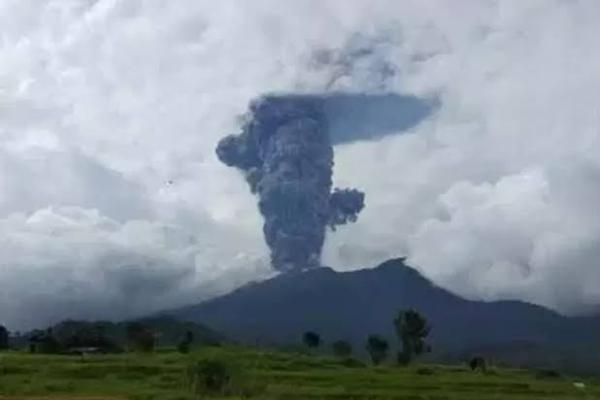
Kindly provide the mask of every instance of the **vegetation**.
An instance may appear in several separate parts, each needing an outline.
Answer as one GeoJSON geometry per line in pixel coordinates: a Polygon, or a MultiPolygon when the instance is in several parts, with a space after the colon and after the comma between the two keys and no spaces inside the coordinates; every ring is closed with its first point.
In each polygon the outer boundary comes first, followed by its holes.
{"type": "Polygon", "coordinates": [[[155,344],[156,338],[156,333],[152,329],[141,322],[136,321],[128,324],[127,327],[127,335],[128,349],[141,352],[150,352],[154,351],[155,344]]]}
{"type": "Polygon", "coordinates": [[[470,360],[469,365],[472,371],[477,371],[477,370],[485,372],[487,368],[487,363],[485,359],[481,356],[475,356],[470,360]]]}
{"type": "Polygon", "coordinates": [[[557,379],[562,377],[562,374],[558,371],[551,369],[541,369],[543,370],[538,370],[536,373],[536,377],[540,379],[557,379]]]}
{"type": "Polygon", "coordinates": [[[332,349],[335,356],[342,358],[347,358],[351,356],[352,354],[352,348],[351,344],[346,341],[340,340],[338,340],[332,344],[332,349]]]}
{"type": "Polygon", "coordinates": [[[195,362],[188,368],[188,384],[191,388],[193,393],[199,395],[220,395],[233,394],[231,388],[231,384],[233,373],[230,367],[224,362],[220,360],[213,360],[209,359],[195,362]]]}
{"type": "Polygon", "coordinates": [[[9,349],[9,333],[7,329],[2,325],[0,325],[0,351],[9,349]]]}
{"type": "Polygon", "coordinates": [[[233,360],[222,357],[195,360],[188,368],[187,381],[192,393],[198,397],[221,396],[238,396],[244,398],[260,395],[265,392],[266,386],[248,375],[245,368],[240,365],[239,360],[233,360]]]}
{"type": "Polygon", "coordinates": [[[398,353],[398,362],[401,364],[408,364],[413,361],[415,357],[425,352],[431,351],[430,347],[426,344],[425,339],[430,332],[430,328],[425,317],[414,310],[410,309],[405,311],[401,311],[398,316],[394,321],[396,331],[402,346],[402,350],[398,353]]]}
{"type": "Polygon", "coordinates": [[[8,352],[0,357],[0,398],[11,399],[81,400],[92,398],[107,400],[131,399],[136,400],[192,400],[201,397],[228,399],[254,398],[259,399],[370,399],[381,400],[388,399],[503,400],[600,398],[600,379],[583,380],[560,377],[539,379],[537,371],[496,369],[494,374],[473,373],[467,366],[416,365],[400,368],[384,364],[377,367],[346,366],[344,360],[300,353],[267,351],[236,347],[208,347],[204,346],[185,355],[175,349],[157,348],[154,354],[132,353],[78,357],[62,355],[48,355],[8,352]],[[573,382],[585,383],[584,390],[574,386],[573,382]]]}
{"type": "Polygon", "coordinates": [[[110,337],[107,331],[107,326],[101,323],[86,323],[74,321],[66,321],[56,326],[53,330],[56,339],[60,344],[61,351],[69,351],[75,349],[94,348],[99,352],[108,353],[115,353],[122,352],[123,348],[117,342],[115,338],[110,337]]]}
{"type": "Polygon", "coordinates": [[[377,335],[370,335],[367,339],[367,344],[366,348],[374,365],[378,365],[384,361],[387,357],[389,346],[388,342],[383,338],[377,335]]]}
{"type": "MultiPolygon", "coordinates": [[[[114,400],[124,399],[145,400],[192,400],[202,398],[237,399],[405,399],[512,399],[516,400],[543,399],[600,398],[600,380],[572,380],[553,370],[533,371],[490,368],[483,357],[475,356],[463,367],[427,364],[408,366],[419,355],[430,350],[425,341],[430,331],[427,320],[415,310],[407,310],[399,313],[394,323],[402,348],[397,359],[406,367],[400,368],[385,363],[390,347],[386,339],[377,335],[367,337],[366,349],[375,367],[369,367],[359,360],[351,358],[353,348],[350,343],[339,339],[331,345],[335,357],[318,356],[316,351],[269,351],[229,345],[224,347],[220,341],[206,341],[208,329],[163,318],[135,321],[121,324],[68,321],[43,331],[39,330],[26,335],[31,346],[29,354],[26,350],[5,352],[0,358],[0,400],[43,398],[47,400],[91,399],[114,400]],[[168,347],[158,345],[166,335],[172,344],[168,347]],[[89,348],[100,349],[102,354],[86,354],[89,348]],[[201,340],[193,347],[199,332],[201,340]],[[78,353],[71,350],[83,349],[78,353]]],[[[308,331],[301,336],[305,346],[314,350],[323,344],[319,333],[308,331]]],[[[4,339],[8,347],[8,331],[3,339],[0,328],[0,345],[4,339]]]]}
{"type": "Polygon", "coordinates": [[[48,328],[47,330],[37,330],[32,332],[29,337],[30,346],[29,348],[31,353],[52,354],[59,353],[62,349],[62,345],[56,337],[52,328],[48,328]]]}
{"type": "Polygon", "coordinates": [[[179,321],[166,317],[159,317],[127,322],[114,323],[105,321],[92,322],[67,320],[45,330],[37,330],[21,335],[11,337],[11,347],[23,349],[28,348],[33,353],[53,354],[64,353],[96,352],[103,353],[120,353],[127,349],[142,352],[152,352],[156,346],[180,346],[183,351],[189,351],[193,343],[200,345],[217,345],[224,340],[223,336],[199,324],[179,321]]]}
{"type": "Polygon", "coordinates": [[[321,338],[319,334],[311,331],[308,331],[303,334],[303,343],[310,349],[315,349],[319,347],[321,343],[321,338]]]}
{"type": "Polygon", "coordinates": [[[194,333],[191,331],[187,331],[184,338],[182,340],[178,345],[177,347],[179,352],[183,354],[186,354],[190,352],[192,344],[193,344],[194,340],[194,333]]]}

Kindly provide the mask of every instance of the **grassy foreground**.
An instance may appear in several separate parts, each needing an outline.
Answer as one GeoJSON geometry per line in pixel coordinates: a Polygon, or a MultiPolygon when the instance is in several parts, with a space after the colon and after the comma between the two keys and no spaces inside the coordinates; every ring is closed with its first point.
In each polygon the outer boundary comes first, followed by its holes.
{"type": "Polygon", "coordinates": [[[181,400],[197,398],[187,383],[186,369],[195,360],[218,358],[238,365],[246,379],[255,388],[250,396],[259,399],[483,399],[600,399],[600,381],[596,379],[585,379],[585,389],[575,387],[571,378],[539,378],[534,371],[495,369],[485,374],[472,372],[464,367],[433,366],[391,367],[367,367],[330,358],[288,353],[237,348],[206,348],[185,356],[174,352],[162,352],[150,355],[136,354],[79,357],[34,355],[10,353],[0,355],[0,400],[44,398],[54,400],[79,399],[132,399],[181,400]]]}

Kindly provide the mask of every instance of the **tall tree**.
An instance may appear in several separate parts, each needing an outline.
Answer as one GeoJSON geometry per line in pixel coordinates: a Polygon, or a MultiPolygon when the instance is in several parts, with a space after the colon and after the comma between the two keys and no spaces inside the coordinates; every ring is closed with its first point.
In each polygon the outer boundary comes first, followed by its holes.
{"type": "Polygon", "coordinates": [[[194,341],[194,334],[193,332],[188,330],[185,335],[180,342],[177,347],[179,352],[182,353],[189,353],[192,345],[194,341]]]}
{"type": "Polygon", "coordinates": [[[370,335],[367,339],[367,343],[366,348],[369,354],[374,365],[378,365],[386,359],[389,346],[388,342],[385,339],[378,335],[370,335]]]}
{"type": "Polygon", "coordinates": [[[7,328],[2,325],[0,325],[0,351],[9,349],[9,333],[7,329],[7,328]]]}
{"type": "Polygon", "coordinates": [[[431,329],[427,322],[426,318],[415,310],[411,309],[400,312],[394,322],[397,334],[402,345],[402,350],[398,355],[398,361],[402,364],[408,364],[417,356],[425,352],[430,351],[430,347],[426,344],[425,339],[429,334],[431,329]]]}

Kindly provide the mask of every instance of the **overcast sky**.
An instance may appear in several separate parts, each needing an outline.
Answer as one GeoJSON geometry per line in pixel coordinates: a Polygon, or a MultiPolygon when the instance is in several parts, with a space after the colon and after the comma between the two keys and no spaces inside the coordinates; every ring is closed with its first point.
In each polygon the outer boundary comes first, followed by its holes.
{"type": "Polygon", "coordinates": [[[0,0],[0,321],[16,329],[37,326],[66,317],[119,318],[192,302],[271,275],[256,202],[239,173],[219,163],[213,152],[218,139],[237,130],[249,100],[267,92],[391,92],[439,100],[439,108],[413,129],[370,142],[352,142],[336,146],[335,184],[365,190],[367,207],[356,222],[328,236],[323,263],[340,270],[372,266],[390,257],[402,256],[433,281],[471,299],[525,299],[569,313],[594,310],[600,302],[600,113],[600,3],[596,0],[250,0],[0,0]]]}

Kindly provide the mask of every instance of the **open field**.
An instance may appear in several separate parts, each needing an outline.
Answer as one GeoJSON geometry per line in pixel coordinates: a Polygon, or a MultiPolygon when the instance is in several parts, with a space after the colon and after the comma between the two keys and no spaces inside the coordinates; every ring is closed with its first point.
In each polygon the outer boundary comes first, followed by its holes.
{"type": "MultiPolygon", "coordinates": [[[[408,368],[392,367],[367,367],[330,358],[288,353],[237,348],[206,348],[189,355],[166,351],[148,355],[136,354],[79,357],[34,355],[10,353],[0,355],[0,400],[32,399],[65,400],[81,399],[90,400],[129,399],[184,400],[196,398],[188,383],[187,369],[195,360],[216,359],[237,365],[246,382],[253,387],[247,396],[263,399],[429,399],[435,400],[482,399],[600,399],[600,379],[584,379],[585,388],[576,388],[572,383],[581,380],[562,377],[539,378],[535,371],[492,369],[487,373],[475,373],[462,366],[413,366],[408,368]]],[[[242,396],[231,396],[226,398],[239,398],[242,396]]]]}

